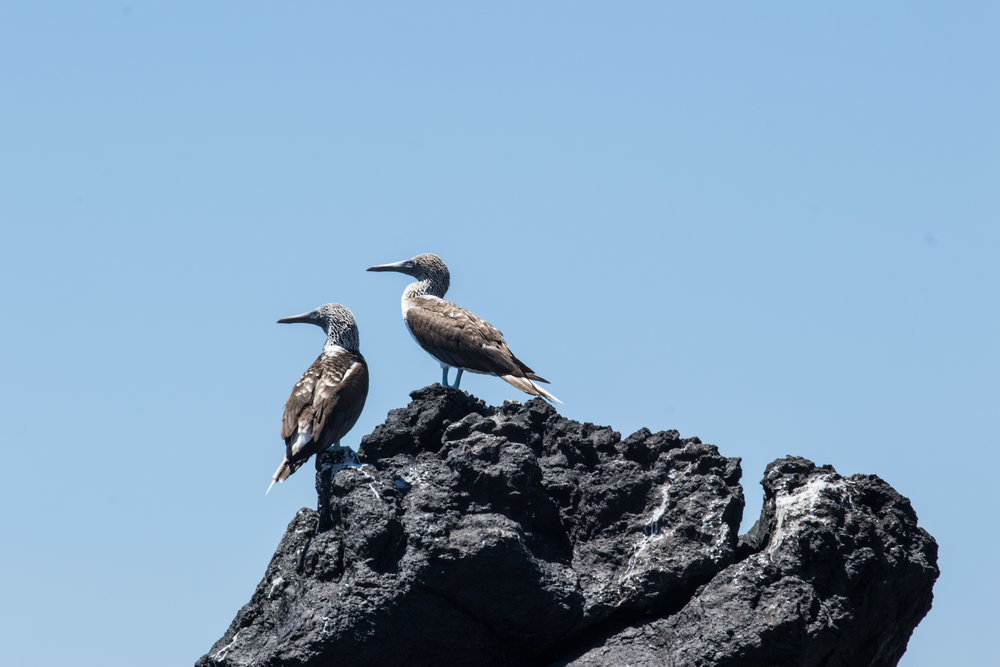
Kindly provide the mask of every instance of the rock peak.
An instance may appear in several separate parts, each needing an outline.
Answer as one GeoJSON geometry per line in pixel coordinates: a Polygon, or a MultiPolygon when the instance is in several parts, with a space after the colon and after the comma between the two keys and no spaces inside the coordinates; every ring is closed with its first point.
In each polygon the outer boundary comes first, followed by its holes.
{"type": "Polygon", "coordinates": [[[412,392],[410,405],[393,411],[360,445],[361,469],[345,467],[326,453],[317,474],[318,510],[302,509],[292,521],[254,595],[199,665],[360,665],[399,660],[408,665],[797,664],[896,664],[915,625],[929,609],[936,572],[936,543],[917,523],[909,502],[876,476],[845,476],[794,456],[770,463],[764,476],[765,502],[761,517],[746,537],[737,537],[744,504],[739,459],[721,456],[716,447],[671,431],[640,430],[624,439],[611,428],[565,419],[542,399],[489,406],[465,392],[435,385],[412,392]]]}

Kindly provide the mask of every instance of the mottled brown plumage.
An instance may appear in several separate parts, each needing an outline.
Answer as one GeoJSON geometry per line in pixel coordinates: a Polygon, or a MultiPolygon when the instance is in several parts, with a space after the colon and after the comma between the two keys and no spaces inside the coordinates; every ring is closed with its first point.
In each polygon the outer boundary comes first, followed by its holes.
{"type": "Polygon", "coordinates": [[[450,275],[444,262],[433,254],[424,254],[398,263],[370,267],[368,271],[397,271],[417,278],[404,291],[402,305],[404,321],[417,343],[440,363],[443,369],[442,384],[447,385],[447,372],[449,368],[459,369],[453,387],[459,387],[462,371],[495,375],[521,390],[557,402],[562,402],[535,382],[548,382],[536,374],[512,353],[499,330],[478,316],[443,298],[450,284],[450,275]]]}
{"type": "Polygon", "coordinates": [[[358,332],[353,316],[348,309],[338,304],[327,304],[314,311],[298,316],[280,319],[280,323],[302,322],[315,324],[324,328],[329,335],[323,351],[295,385],[286,404],[282,421],[281,436],[287,446],[284,458],[274,474],[272,483],[284,481],[312,456],[337,443],[356,423],[364,407],[369,385],[367,364],[358,349],[358,332]]]}
{"type": "Polygon", "coordinates": [[[501,376],[506,375],[523,376],[537,381],[548,382],[538,376],[526,365],[514,356],[505,342],[502,333],[492,325],[474,314],[444,299],[426,296],[419,296],[411,299],[404,319],[418,343],[433,356],[450,367],[501,376]]]}
{"type": "Polygon", "coordinates": [[[321,354],[297,382],[286,404],[282,422],[281,435],[286,444],[285,458],[275,477],[275,481],[283,481],[311,457],[336,443],[353,427],[360,415],[367,395],[369,380],[366,362],[360,354],[344,350],[338,354],[321,354]]]}

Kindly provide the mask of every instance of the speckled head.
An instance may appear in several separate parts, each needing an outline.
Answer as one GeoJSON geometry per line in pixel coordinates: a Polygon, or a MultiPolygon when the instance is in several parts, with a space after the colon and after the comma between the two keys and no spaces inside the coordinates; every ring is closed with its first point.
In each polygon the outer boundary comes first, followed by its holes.
{"type": "Polygon", "coordinates": [[[352,312],[346,307],[340,304],[332,303],[327,303],[311,311],[300,315],[282,318],[276,322],[281,323],[308,323],[316,325],[322,328],[327,332],[328,342],[349,350],[358,351],[359,347],[359,332],[352,312]]]}
{"type": "Polygon", "coordinates": [[[450,276],[447,266],[438,256],[428,253],[424,253],[407,260],[393,263],[369,267],[367,271],[390,271],[403,273],[411,276],[421,283],[427,283],[424,292],[438,296],[443,296],[450,285],[450,276]]]}

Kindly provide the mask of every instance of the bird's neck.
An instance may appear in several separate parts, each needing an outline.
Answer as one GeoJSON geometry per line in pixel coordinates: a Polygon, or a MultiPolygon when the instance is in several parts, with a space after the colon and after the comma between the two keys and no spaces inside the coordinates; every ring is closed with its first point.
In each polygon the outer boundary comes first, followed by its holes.
{"type": "Polygon", "coordinates": [[[356,352],[359,350],[359,339],[358,332],[356,327],[343,327],[339,328],[331,327],[328,331],[328,337],[324,347],[324,353],[336,352],[340,350],[348,350],[356,352]]]}
{"type": "Polygon", "coordinates": [[[438,279],[426,278],[409,284],[405,290],[403,296],[404,301],[408,299],[420,296],[430,296],[443,297],[447,290],[448,286],[447,282],[438,279]]]}

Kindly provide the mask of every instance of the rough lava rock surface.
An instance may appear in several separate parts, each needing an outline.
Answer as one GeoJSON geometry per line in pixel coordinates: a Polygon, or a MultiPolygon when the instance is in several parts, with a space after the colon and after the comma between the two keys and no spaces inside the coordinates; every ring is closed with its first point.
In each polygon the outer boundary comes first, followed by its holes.
{"type": "Polygon", "coordinates": [[[874,475],[839,476],[833,469],[792,457],[773,462],[764,475],[765,502],[760,519],[745,537],[737,537],[743,508],[739,459],[722,457],[716,447],[669,431],[650,433],[646,428],[624,439],[611,429],[564,419],[540,399],[491,408],[463,392],[436,385],[414,392],[409,406],[394,411],[360,445],[361,468],[345,466],[335,451],[323,454],[317,474],[318,510],[302,509],[293,519],[253,597],[197,666],[360,665],[388,663],[412,665],[895,665],[913,629],[931,607],[937,544],[918,524],[909,502],[874,475]]]}

